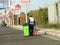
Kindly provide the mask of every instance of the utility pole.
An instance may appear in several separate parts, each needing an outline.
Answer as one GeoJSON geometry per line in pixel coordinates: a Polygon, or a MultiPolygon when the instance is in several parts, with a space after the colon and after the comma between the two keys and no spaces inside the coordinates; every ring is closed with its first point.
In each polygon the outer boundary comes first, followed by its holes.
{"type": "Polygon", "coordinates": [[[27,15],[28,7],[27,2],[26,4],[26,23],[28,23],[28,19],[27,21],[28,17],[27,15]]]}
{"type": "Polygon", "coordinates": [[[26,13],[26,23],[28,23],[28,18],[27,14],[28,8],[28,2],[29,4],[30,0],[21,0],[21,2],[26,4],[26,11],[25,9],[26,13]]]}

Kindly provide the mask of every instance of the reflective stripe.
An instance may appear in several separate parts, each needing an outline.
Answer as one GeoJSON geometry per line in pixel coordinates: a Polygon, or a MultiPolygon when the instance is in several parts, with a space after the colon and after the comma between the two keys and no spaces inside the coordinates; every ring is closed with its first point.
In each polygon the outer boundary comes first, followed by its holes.
{"type": "Polygon", "coordinates": [[[31,24],[35,24],[33,23],[28,23],[31,24]]]}

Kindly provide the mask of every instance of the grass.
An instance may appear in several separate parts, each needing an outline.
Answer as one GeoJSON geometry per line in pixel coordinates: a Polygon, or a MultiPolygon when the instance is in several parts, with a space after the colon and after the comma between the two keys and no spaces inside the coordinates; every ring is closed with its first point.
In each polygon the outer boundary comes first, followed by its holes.
{"type": "Polygon", "coordinates": [[[42,24],[38,27],[42,28],[46,28],[53,29],[51,28],[59,29],[60,31],[60,25],[58,24],[42,24]]]}

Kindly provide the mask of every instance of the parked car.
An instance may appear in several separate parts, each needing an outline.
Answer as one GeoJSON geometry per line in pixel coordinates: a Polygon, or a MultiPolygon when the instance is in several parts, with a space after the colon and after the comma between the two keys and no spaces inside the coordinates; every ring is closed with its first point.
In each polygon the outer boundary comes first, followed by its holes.
{"type": "Polygon", "coordinates": [[[6,26],[7,24],[4,22],[2,22],[2,26],[6,26]]]}

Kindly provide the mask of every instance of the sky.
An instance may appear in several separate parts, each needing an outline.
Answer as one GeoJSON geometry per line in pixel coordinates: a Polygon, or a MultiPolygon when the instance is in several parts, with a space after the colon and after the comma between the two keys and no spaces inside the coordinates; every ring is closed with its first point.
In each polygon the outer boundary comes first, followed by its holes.
{"type": "MultiPolygon", "coordinates": [[[[47,7],[49,5],[53,4],[58,1],[60,0],[30,0],[29,4],[28,5],[28,11],[31,10],[35,10],[40,8],[38,7],[47,7]]],[[[22,11],[26,10],[26,4],[24,3],[22,3],[22,11]]]]}
{"type": "MultiPolygon", "coordinates": [[[[60,0],[30,0],[30,1],[27,5],[27,7],[28,11],[33,10],[39,9],[39,7],[47,7],[49,5],[53,4],[58,1],[60,0]]],[[[16,4],[20,4],[21,6],[21,11],[24,12],[26,11],[26,3],[21,3],[21,0],[11,0],[14,2],[15,1],[16,4]]],[[[8,4],[6,2],[4,3],[0,3],[0,7],[1,5],[0,9],[2,7],[4,7],[8,4]]]]}

